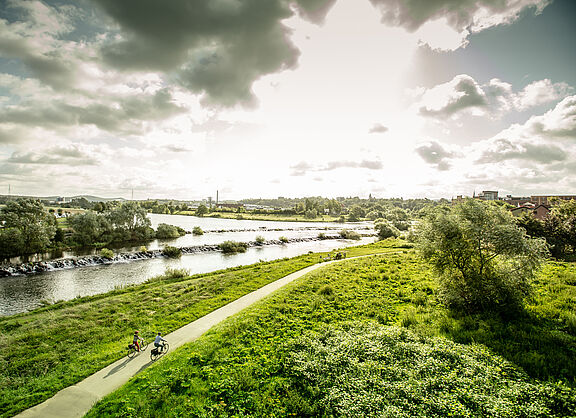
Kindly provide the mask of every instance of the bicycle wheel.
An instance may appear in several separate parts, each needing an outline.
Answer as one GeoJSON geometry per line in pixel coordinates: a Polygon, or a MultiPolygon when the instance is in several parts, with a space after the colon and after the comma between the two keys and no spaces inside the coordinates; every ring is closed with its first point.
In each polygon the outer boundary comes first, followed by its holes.
{"type": "Polygon", "coordinates": [[[151,350],[150,357],[151,361],[155,361],[159,358],[161,354],[159,353],[157,348],[151,350]]]}
{"type": "Polygon", "coordinates": [[[140,347],[141,351],[146,351],[148,344],[149,343],[145,340],[143,338],[140,342],[140,347]]]}
{"type": "Polygon", "coordinates": [[[167,353],[169,349],[169,344],[166,342],[165,342],[161,353],[163,354],[163,355],[167,353]]]}
{"type": "Polygon", "coordinates": [[[137,351],[134,347],[130,347],[132,348],[128,348],[127,358],[132,358],[136,355],[137,351]]]}

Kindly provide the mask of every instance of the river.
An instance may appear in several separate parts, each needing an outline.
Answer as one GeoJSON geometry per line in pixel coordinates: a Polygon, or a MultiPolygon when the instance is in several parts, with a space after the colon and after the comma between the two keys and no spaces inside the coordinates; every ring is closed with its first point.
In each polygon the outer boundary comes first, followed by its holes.
{"type": "MultiPolygon", "coordinates": [[[[156,258],[124,263],[107,264],[80,268],[56,270],[43,273],[0,278],[0,316],[10,315],[31,310],[47,303],[108,292],[117,288],[140,283],[164,273],[168,268],[185,268],[192,274],[208,272],[235,266],[252,264],[261,260],[267,261],[287,257],[291,257],[309,252],[328,251],[338,248],[372,242],[374,238],[370,237],[357,241],[338,239],[295,243],[249,248],[246,253],[228,255],[217,252],[184,255],[179,259],[156,258]]],[[[292,238],[316,237],[320,232],[335,236],[341,228],[353,229],[371,227],[369,223],[348,224],[236,220],[169,215],[149,214],[154,228],[161,222],[179,226],[189,231],[197,225],[204,230],[233,230],[238,232],[210,232],[200,236],[190,234],[173,240],[154,240],[146,245],[149,250],[161,248],[166,244],[180,247],[220,243],[226,240],[253,241],[258,234],[268,240],[277,239],[281,236],[292,238]]],[[[126,251],[137,250],[140,246],[116,248],[116,251],[126,251]]],[[[64,256],[78,255],[83,253],[65,253],[64,256]]],[[[358,230],[365,233],[374,231],[358,230]]]]}

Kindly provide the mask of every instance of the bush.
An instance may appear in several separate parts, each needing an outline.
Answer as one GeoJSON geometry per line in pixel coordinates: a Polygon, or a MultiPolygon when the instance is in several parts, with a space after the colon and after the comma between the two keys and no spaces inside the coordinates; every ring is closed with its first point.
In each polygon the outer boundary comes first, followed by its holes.
{"type": "Polygon", "coordinates": [[[199,226],[195,226],[192,231],[192,234],[197,236],[205,234],[204,233],[204,231],[199,226]]]}
{"type": "Polygon", "coordinates": [[[483,346],[459,344],[444,338],[428,338],[420,336],[404,328],[379,326],[374,324],[350,323],[342,330],[335,327],[327,328],[318,333],[309,332],[289,344],[289,355],[284,363],[291,378],[293,387],[298,388],[302,398],[311,400],[314,410],[308,410],[305,416],[380,417],[503,416],[548,417],[572,416],[576,403],[568,386],[561,383],[531,382],[523,371],[505,359],[493,354],[483,346]]]}
{"type": "Polygon", "coordinates": [[[163,239],[177,238],[186,234],[185,230],[177,226],[170,225],[168,224],[162,223],[158,225],[156,233],[156,238],[163,239]]]}
{"type": "Polygon", "coordinates": [[[255,242],[259,245],[263,245],[265,242],[266,241],[264,237],[260,235],[259,235],[255,238],[255,242]]]}
{"type": "Polygon", "coordinates": [[[389,221],[382,219],[376,221],[374,228],[377,232],[379,239],[396,238],[400,235],[400,231],[393,225],[389,221]]]}
{"type": "Polygon", "coordinates": [[[290,240],[286,237],[284,236],[280,236],[282,237],[279,237],[279,240],[283,243],[288,243],[289,241],[290,240]]]}
{"type": "Polygon", "coordinates": [[[327,239],[326,238],[326,234],[322,232],[320,232],[319,234],[318,232],[317,238],[321,240],[327,239]]]}
{"type": "Polygon", "coordinates": [[[161,277],[161,278],[165,280],[172,279],[177,279],[186,277],[190,276],[190,274],[189,270],[181,268],[182,269],[177,269],[167,268],[165,272],[161,277]]]}
{"type": "Polygon", "coordinates": [[[147,252],[148,250],[146,246],[142,245],[141,247],[140,245],[139,252],[147,252]]]}
{"type": "Polygon", "coordinates": [[[165,246],[162,251],[163,255],[169,258],[180,258],[182,255],[182,251],[180,248],[171,246],[165,246]]]}
{"type": "Polygon", "coordinates": [[[219,245],[220,250],[221,249],[223,253],[231,253],[246,252],[247,248],[248,247],[246,243],[242,242],[230,241],[226,241],[220,244],[219,245]]]}
{"type": "Polygon", "coordinates": [[[114,252],[111,250],[107,248],[102,248],[99,253],[100,257],[111,260],[114,256],[114,252]]]}
{"type": "Polygon", "coordinates": [[[358,240],[362,239],[361,238],[361,236],[355,231],[347,229],[344,229],[340,231],[340,236],[345,239],[358,240]]]}

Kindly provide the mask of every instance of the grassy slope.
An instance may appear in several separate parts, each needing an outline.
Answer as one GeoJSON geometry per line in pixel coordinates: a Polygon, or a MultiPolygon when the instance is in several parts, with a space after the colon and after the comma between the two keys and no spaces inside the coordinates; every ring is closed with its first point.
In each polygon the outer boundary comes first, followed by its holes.
{"type": "Polygon", "coordinates": [[[388,412],[366,410],[362,414],[378,416],[447,416],[569,416],[576,413],[576,391],[565,384],[576,386],[576,330],[570,320],[576,298],[576,264],[548,263],[536,285],[536,294],[523,317],[507,322],[491,317],[454,317],[434,300],[435,285],[429,273],[411,252],[400,255],[377,256],[369,259],[351,260],[311,273],[222,324],[201,338],[166,357],[98,404],[88,415],[92,417],[107,415],[143,417],[172,416],[303,416],[340,415],[348,402],[354,405],[362,402],[368,409],[382,401],[388,412]],[[331,350],[325,327],[347,324],[350,320],[397,325],[414,333],[403,337],[394,329],[385,329],[383,333],[393,334],[388,348],[397,352],[391,363],[373,361],[378,345],[360,335],[353,341],[352,347],[365,346],[362,354],[351,362],[350,343],[331,350]],[[335,379],[351,368],[359,366],[365,359],[378,378],[371,381],[367,391],[361,392],[365,368],[341,381],[342,387],[361,393],[351,397],[339,387],[328,387],[333,380],[326,368],[336,367],[335,379]],[[446,338],[468,343],[472,341],[483,344],[461,345],[452,343],[446,338]],[[394,380],[398,370],[408,376],[402,381],[394,380]],[[370,385],[383,385],[386,389],[379,393],[370,385]],[[390,390],[395,395],[388,400],[380,398],[390,390]],[[311,331],[320,331],[323,336],[315,338],[311,331]],[[534,378],[549,380],[557,383],[542,383],[534,378]],[[412,374],[416,367],[423,375],[412,374]],[[325,358],[324,362],[314,363],[317,358],[325,358]],[[302,333],[309,335],[302,344],[302,333]],[[300,352],[293,350],[300,343],[300,352]]]}
{"type": "MultiPolygon", "coordinates": [[[[125,345],[129,343],[134,329],[139,329],[144,337],[152,337],[156,331],[170,332],[264,285],[288,274],[318,262],[320,256],[316,253],[293,258],[234,268],[218,272],[188,277],[167,277],[102,295],[81,298],[59,303],[29,313],[0,318],[0,416],[11,416],[50,397],[59,390],[80,380],[123,356],[125,345]]],[[[393,247],[402,243],[390,241],[346,249],[349,256],[391,251],[393,247]]]]}

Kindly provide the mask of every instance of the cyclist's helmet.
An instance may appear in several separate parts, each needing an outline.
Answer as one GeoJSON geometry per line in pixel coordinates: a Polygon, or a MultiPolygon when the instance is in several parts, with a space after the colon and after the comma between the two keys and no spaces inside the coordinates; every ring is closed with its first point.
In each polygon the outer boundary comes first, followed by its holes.
{"type": "Polygon", "coordinates": [[[137,330],[133,333],[138,334],[140,332],[137,330]]]}

